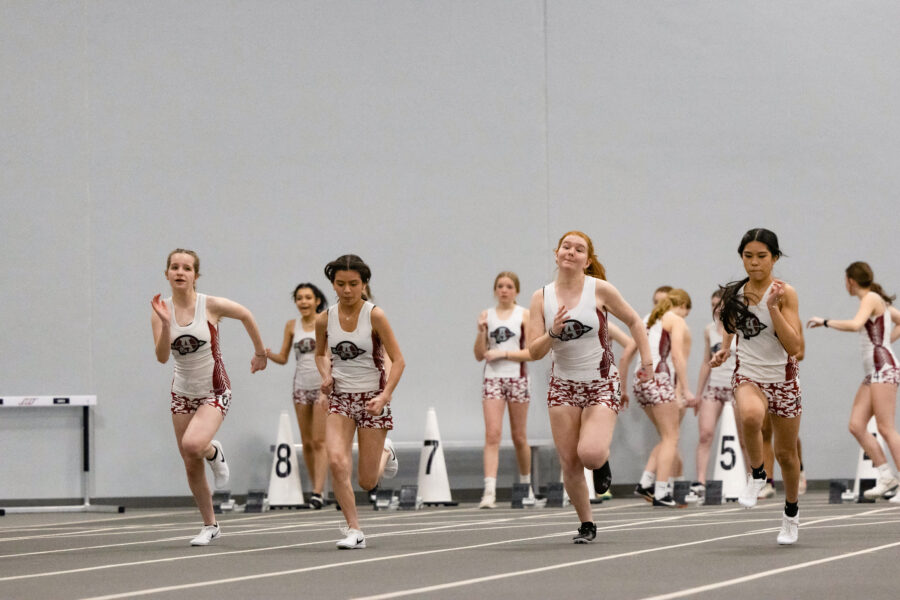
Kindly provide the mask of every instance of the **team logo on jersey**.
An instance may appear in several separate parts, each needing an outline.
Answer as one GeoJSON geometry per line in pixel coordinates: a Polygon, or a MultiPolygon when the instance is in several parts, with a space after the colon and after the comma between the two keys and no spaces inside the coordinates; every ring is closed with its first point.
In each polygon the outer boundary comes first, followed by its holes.
{"type": "Polygon", "coordinates": [[[181,356],[195,352],[207,342],[190,335],[182,335],[174,340],[171,345],[171,349],[178,352],[181,356]]]}
{"type": "Polygon", "coordinates": [[[490,333],[490,337],[497,343],[502,343],[516,336],[516,334],[505,326],[502,326],[490,333]]]}
{"type": "Polygon", "coordinates": [[[298,354],[304,354],[314,352],[316,347],[314,338],[310,338],[306,337],[308,338],[303,338],[295,343],[294,347],[298,354]]]}
{"type": "Polygon", "coordinates": [[[559,336],[558,336],[561,341],[569,341],[577,339],[593,329],[592,327],[585,325],[578,321],[573,319],[569,319],[564,322],[559,336]]]}
{"type": "Polygon", "coordinates": [[[754,315],[747,315],[745,318],[739,329],[743,334],[745,339],[749,339],[757,336],[768,327],[763,323],[754,315]]]}
{"type": "Polygon", "coordinates": [[[359,348],[353,343],[349,341],[343,341],[331,348],[332,353],[337,356],[342,360],[351,360],[356,358],[367,351],[359,348]]]}

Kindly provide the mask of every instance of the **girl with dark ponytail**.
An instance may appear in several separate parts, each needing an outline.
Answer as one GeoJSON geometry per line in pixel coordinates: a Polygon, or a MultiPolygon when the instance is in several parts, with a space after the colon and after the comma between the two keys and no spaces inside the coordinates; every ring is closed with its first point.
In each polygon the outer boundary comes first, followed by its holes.
{"type": "MultiPolygon", "coordinates": [[[[897,390],[900,383],[900,364],[890,346],[900,335],[900,311],[891,305],[896,296],[889,296],[875,280],[871,267],[866,262],[854,262],[845,269],[845,286],[848,293],[860,299],[858,313],[851,320],[837,320],[812,317],[807,324],[809,328],[826,327],[841,331],[858,332],[861,338],[863,366],[866,375],[857,392],[851,411],[849,429],[872,461],[879,473],[875,487],[864,492],[865,498],[874,499],[900,487],[900,482],[893,472],[881,447],[867,429],[868,422],[874,414],[878,430],[887,444],[896,465],[900,465],[900,435],[894,426],[897,390]]],[[[891,502],[900,503],[900,493],[892,498],[891,502]]]]}
{"type": "Polygon", "coordinates": [[[366,547],[366,540],[360,526],[352,483],[352,443],[355,435],[358,442],[358,484],[372,496],[382,475],[387,478],[396,476],[398,465],[395,452],[386,432],[393,428],[393,417],[390,406],[393,394],[406,364],[385,312],[368,300],[371,270],[359,256],[348,253],[325,265],[325,273],[338,297],[337,303],[316,318],[316,363],[322,378],[320,402],[327,402],[328,412],[326,419],[326,448],[334,493],[348,526],[341,531],[347,536],[336,543],[339,549],[360,549],[366,547]]]}
{"type": "Polygon", "coordinates": [[[266,349],[268,359],[282,365],[287,363],[293,346],[296,361],[293,389],[293,402],[301,436],[304,460],[313,488],[309,504],[315,509],[322,509],[324,502],[322,495],[327,469],[327,457],[325,451],[325,423],[326,413],[323,403],[316,402],[320,393],[321,377],[315,363],[315,316],[328,308],[327,300],[321,290],[312,283],[300,283],[295,288],[291,297],[299,313],[298,318],[288,320],[285,326],[281,351],[276,353],[269,348],[266,349]]]}
{"type": "Polygon", "coordinates": [[[718,305],[725,331],[721,349],[713,355],[710,365],[716,368],[728,358],[733,337],[737,336],[737,363],[732,382],[745,445],[752,470],[745,489],[737,501],[747,509],[755,505],[760,492],[767,482],[764,465],[762,429],[767,412],[773,427],[776,457],[782,469],[786,501],[781,528],[776,540],[780,544],[792,544],[797,541],[799,526],[798,502],[800,471],[797,443],[801,410],[801,398],[796,357],[804,352],[802,324],[799,317],[798,296],[793,287],[773,277],[772,270],[781,254],[776,234],[766,229],[759,228],[748,231],[743,237],[738,248],[747,277],[722,287],[722,297],[718,305]]]}

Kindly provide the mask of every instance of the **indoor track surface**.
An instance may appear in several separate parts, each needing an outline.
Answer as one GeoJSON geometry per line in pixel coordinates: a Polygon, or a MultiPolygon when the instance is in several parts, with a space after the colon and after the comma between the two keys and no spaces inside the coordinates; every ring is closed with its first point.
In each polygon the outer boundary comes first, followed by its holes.
{"type": "Polygon", "coordinates": [[[614,499],[593,508],[599,536],[593,544],[575,545],[570,541],[579,524],[572,509],[478,509],[473,505],[406,512],[360,510],[368,548],[341,552],[334,547],[344,520],[335,509],[221,515],[222,536],[206,548],[187,545],[200,528],[196,509],[130,510],[124,514],[9,514],[0,519],[0,598],[34,600],[144,597],[166,599],[280,598],[325,600],[333,598],[614,598],[618,600],[659,598],[798,599],[895,597],[898,588],[892,574],[900,556],[900,506],[888,503],[828,505],[825,492],[811,492],[800,499],[800,542],[781,548],[775,543],[784,497],[761,502],[750,511],[733,504],[656,510],[639,498],[614,499]]]}

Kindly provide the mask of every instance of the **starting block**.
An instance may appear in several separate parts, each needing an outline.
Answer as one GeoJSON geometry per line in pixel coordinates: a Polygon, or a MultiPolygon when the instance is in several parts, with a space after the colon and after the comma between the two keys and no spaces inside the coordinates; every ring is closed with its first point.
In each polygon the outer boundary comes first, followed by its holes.
{"type": "Polygon", "coordinates": [[[268,510],[268,503],[265,490],[249,490],[247,494],[247,499],[244,511],[246,513],[261,513],[268,510]]]}
{"type": "Polygon", "coordinates": [[[224,512],[233,511],[235,506],[235,502],[233,498],[232,499],[230,490],[215,491],[212,497],[214,512],[216,514],[221,514],[224,512]]]}
{"type": "Polygon", "coordinates": [[[690,481],[682,480],[676,480],[674,483],[673,496],[677,505],[686,505],[687,503],[686,497],[690,492],[690,481]]]}
{"type": "MultiPolygon", "coordinates": [[[[841,504],[844,500],[844,496],[848,489],[848,481],[843,479],[837,480],[830,480],[829,487],[829,504],[841,504]]],[[[851,500],[852,498],[852,490],[851,493],[851,500]]]]}
{"type": "Polygon", "coordinates": [[[547,501],[546,506],[553,508],[564,508],[564,500],[565,492],[563,482],[552,482],[548,484],[546,494],[547,501]]]}
{"type": "Polygon", "coordinates": [[[403,485],[401,487],[398,508],[401,510],[417,510],[422,506],[418,496],[418,485],[403,485]]]}
{"type": "Polygon", "coordinates": [[[874,503],[876,499],[870,499],[865,497],[864,492],[869,489],[874,488],[876,484],[876,479],[862,478],[864,479],[859,479],[858,496],[856,499],[857,503],[874,503]]]}
{"type": "Polygon", "coordinates": [[[723,500],[722,495],[722,480],[710,480],[706,482],[704,505],[721,505],[723,500]]]}
{"type": "Polygon", "coordinates": [[[376,500],[373,506],[373,510],[386,510],[391,509],[394,497],[394,489],[378,489],[376,492],[376,500]]]}

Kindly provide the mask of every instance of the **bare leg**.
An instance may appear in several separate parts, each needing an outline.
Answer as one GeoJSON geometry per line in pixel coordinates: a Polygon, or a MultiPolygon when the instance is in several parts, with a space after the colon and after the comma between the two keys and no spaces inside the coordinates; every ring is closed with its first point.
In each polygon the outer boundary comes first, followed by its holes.
{"type": "Polygon", "coordinates": [[[484,477],[489,478],[496,478],[498,473],[499,447],[502,435],[503,416],[506,403],[503,399],[489,398],[484,398],[482,402],[485,427],[485,442],[483,455],[484,477]]]}
{"type": "Polygon", "coordinates": [[[717,401],[709,401],[701,400],[698,416],[699,439],[696,451],[696,461],[697,481],[705,484],[710,452],[715,434],[715,429],[722,412],[723,404],[717,401]]]}
{"type": "Polygon", "coordinates": [[[529,405],[527,402],[511,402],[509,405],[509,415],[512,439],[515,449],[519,475],[531,475],[531,449],[527,440],[527,420],[529,405]]]}
{"type": "Polygon", "coordinates": [[[210,443],[221,424],[224,418],[218,410],[208,405],[203,405],[193,414],[173,414],[172,418],[177,444],[185,466],[188,483],[205,525],[212,525],[216,523],[211,494],[205,471],[205,459],[213,456],[216,450],[210,443]]]}
{"type": "Polygon", "coordinates": [[[679,435],[679,407],[676,401],[655,405],[652,408],[661,437],[657,459],[657,482],[664,482],[675,474],[677,453],[677,447],[679,435]]]}
{"type": "Polygon", "coordinates": [[[388,432],[388,429],[379,429],[359,428],[357,434],[359,448],[358,459],[358,482],[361,488],[368,491],[376,487],[382,475],[388,457],[384,447],[384,442],[388,432]]]}
{"type": "Polygon", "coordinates": [[[751,383],[742,383],[735,391],[735,399],[740,412],[740,420],[743,433],[743,438],[749,461],[749,467],[753,468],[763,465],[764,457],[762,429],[768,405],[767,400],[761,390],[751,383]]]}
{"type": "Polygon", "coordinates": [[[340,506],[348,526],[353,529],[359,529],[359,522],[354,493],[351,482],[352,466],[352,445],[353,437],[356,432],[356,423],[351,419],[340,414],[332,413],[326,418],[326,449],[331,473],[332,485],[335,497],[340,506]]]}
{"type": "Polygon", "coordinates": [[[770,414],[770,420],[772,424],[774,443],[774,452],[781,469],[785,491],[786,502],[797,503],[799,498],[798,493],[800,473],[800,463],[797,451],[797,442],[800,423],[800,417],[786,418],[770,414]]]}
{"type": "Polygon", "coordinates": [[[873,415],[873,408],[872,397],[870,393],[870,386],[863,384],[859,388],[853,402],[848,428],[865,453],[872,461],[874,467],[879,467],[887,462],[884,452],[874,436],[868,432],[867,427],[869,421],[873,415]]]}
{"type": "Polygon", "coordinates": [[[885,441],[896,466],[900,469],[900,433],[898,433],[894,424],[895,420],[897,385],[882,383],[873,383],[869,385],[872,405],[879,433],[885,441]]]}
{"type": "Polygon", "coordinates": [[[554,406],[549,408],[550,424],[561,467],[564,485],[573,506],[581,522],[592,521],[592,513],[583,464],[578,454],[579,434],[581,428],[582,408],[568,406],[554,406]]]}

